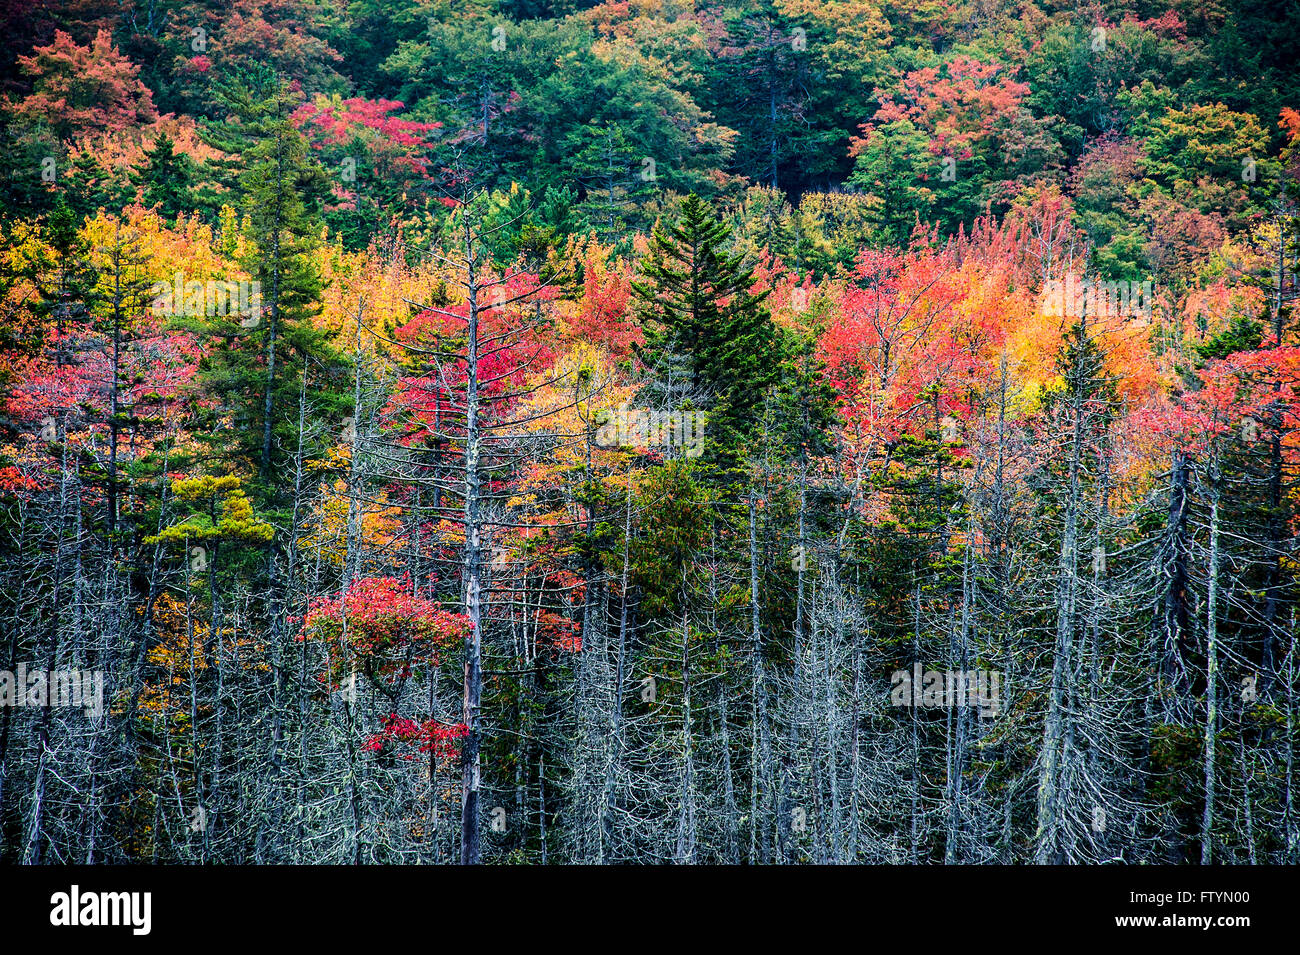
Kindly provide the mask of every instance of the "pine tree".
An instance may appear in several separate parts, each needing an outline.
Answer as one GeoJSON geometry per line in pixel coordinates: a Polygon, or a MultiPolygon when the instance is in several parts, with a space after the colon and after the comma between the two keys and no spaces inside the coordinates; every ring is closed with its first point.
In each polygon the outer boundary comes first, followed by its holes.
{"type": "Polygon", "coordinates": [[[130,183],[141,190],[144,204],[157,210],[166,221],[173,222],[179,214],[190,210],[193,205],[189,192],[195,173],[195,164],[186,154],[176,152],[174,139],[162,132],[151,147],[145,149],[143,161],[130,173],[130,183]]]}
{"type": "Polygon", "coordinates": [[[573,171],[583,188],[583,200],[579,208],[584,212],[594,228],[605,238],[621,238],[628,230],[628,219],[634,219],[636,209],[654,192],[653,184],[643,164],[644,151],[635,146],[622,126],[607,122],[604,126],[583,127],[570,138],[573,145],[573,171]]]}
{"type": "MultiPolygon", "coordinates": [[[[323,285],[314,259],[321,237],[321,201],[329,185],[324,172],[313,159],[302,136],[291,121],[293,98],[287,87],[277,86],[274,78],[262,76],[229,89],[226,99],[242,119],[226,148],[238,151],[242,158],[236,185],[242,195],[244,251],[239,264],[251,277],[261,296],[249,314],[218,315],[210,319],[205,330],[224,338],[224,345],[207,364],[208,381],[215,392],[244,407],[231,406],[236,428],[213,435],[212,440],[233,443],[232,452],[257,471],[264,484],[277,472],[285,454],[276,443],[277,432],[290,447],[303,364],[315,358],[314,368],[337,368],[340,364],[323,331],[312,320],[318,309],[323,285]]],[[[341,417],[342,397],[333,402],[341,417]]]]}
{"type": "Polygon", "coordinates": [[[753,293],[754,278],[741,255],[726,250],[731,228],[716,218],[700,198],[693,194],[683,200],[681,221],[669,228],[655,227],[651,250],[640,279],[631,286],[645,329],[646,344],[638,354],[657,378],[651,392],[676,409],[688,402],[708,411],[708,427],[715,450],[735,449],[753,424],[764,390],[779,378],[786,349],[764,303],[767,292],[753,293]]]}

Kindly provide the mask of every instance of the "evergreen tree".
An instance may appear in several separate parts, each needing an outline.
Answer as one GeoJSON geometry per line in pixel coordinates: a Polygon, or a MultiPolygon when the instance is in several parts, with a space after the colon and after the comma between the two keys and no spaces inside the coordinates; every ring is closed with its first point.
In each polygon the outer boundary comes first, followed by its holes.
{"type": "Polygon", "coordinates": [[[620,238],[628,232],[628,219],[635,219],[637,207],[653,194],[654,186],[643,163],[644,150],[635,147],[622,126],[611,123],[598,127],[583,127],[570,136],[573,144],[573,172],[583,187],[584,199],[579,207],[596,230],[606,238],[620,238]]]}
{"type": "MultiPolygon", "coordinates": [[[[204,329],[222,338],[223,346],[205,363],[209,387],[226,398],[236,427],[209,435],[256,471],[264,484],[279,472],[284,452],[275,438],[296,439],[298,398],[302,385],[304,364],[337,371],[334,351],[314,320],[323,287],[314,257],[321,240],[321,201],[328,188],[327,176],[311,156],[304,138],[291,122],[293,96],[269,76],[255,76],[226,90],[227,100],[242,120],[234,129],[238,142],[225,144],[243,157],[236,184],[242,196],[244,250],[239,264],[256,284],[250,311],[209,316],[204,329]]],[[[328,388],[314,393],[318,403],[341,405],[342,397],[332,400],[328,388]]],[[[330,410],[342,415],[341,406],[330,410]]]]}
{"type": "Polygon", "coordinates": [[[193,204],[189,192],[195,173],[195,164],[186,154],[176,152],[174,139],[162,132],[151,147],[145,149],[143,161],[130,173],[130,184],[140,189],[144,204],[149,207],[156,207],[160,215],[169,222],[175,221],[179,213],[191,211],[193,204]]]}
{"type": "Polygon", "coordinates": [[[674,226],[655,228],[650,252],[640,280],[632,282],[632,291],[645,328],[646,344],[638,353],[657,379],[651,391],[675,409],[688,402],[706,409],[713,447],[718,450],[736,449],[750,429],[765,389],[779,379],[787,351],[764,303],[767,292],[753,294],[754,279],[742,256],[726,250],[731,228],[719,220],[698,196],[692,194],[683,201],[681,218],[674,226]]]}

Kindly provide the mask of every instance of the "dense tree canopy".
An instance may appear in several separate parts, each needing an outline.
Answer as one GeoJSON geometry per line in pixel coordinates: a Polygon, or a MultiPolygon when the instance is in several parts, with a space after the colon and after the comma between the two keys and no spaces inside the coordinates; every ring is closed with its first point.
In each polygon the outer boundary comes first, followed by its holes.
{"type": "Polygon", "coordinates": [[[1295,4],[837,0],[239,0],[4,4],[0,111],[0,860],[19,862],[548,862],[901,863],[1300,862],[1296,780],[1300,507],[1300,111],[1295,4]],[[78,708],[14,683],[18,671],[102,676],[102,706],[78,708]]]}

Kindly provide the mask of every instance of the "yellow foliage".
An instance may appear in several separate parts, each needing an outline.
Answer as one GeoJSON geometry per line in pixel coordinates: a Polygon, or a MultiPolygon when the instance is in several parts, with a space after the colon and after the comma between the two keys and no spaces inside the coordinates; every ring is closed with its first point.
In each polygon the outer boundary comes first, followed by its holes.
{"type": "MultiPolygon", "coordinates": [[[[299,541],[300,546],[310,551],[319,551],[322,560],[331,566],[341,567],[346,556],[350,510],[350,501],[346,482],[340,478],[331,484],[321,484],[319,503],[307,523],[304,534],[299,541]]],[[[370,546],[388,549],[402,533],[401,507],[387,505],[386,493],[380,492],[361,505],[360,524],[361,538],[370,546]]]]}

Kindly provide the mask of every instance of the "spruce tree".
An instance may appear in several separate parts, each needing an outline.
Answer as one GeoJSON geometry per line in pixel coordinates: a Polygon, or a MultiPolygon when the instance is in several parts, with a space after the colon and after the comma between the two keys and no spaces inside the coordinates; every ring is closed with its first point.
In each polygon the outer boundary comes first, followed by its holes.
{"type": "Polygon", "coordinates": [[[638,219],[637,210],[655,191],[643,165],[644,149],[639,149],[622,126],[608,122],[602,126],[583,127],[571,136],[574,174],[581,185],[583,198],[579,208],[584,213],[594,229],[607,239],[624,238],[629,233],[628,220],[638,219]]]}
{"type": "Polygon", "coordinates": [[[709,443],[716,453],[738,448],[752,427],[765,389],[779,379],[787,351],[764,303],[767,293],[754,294],[752,269],[745,266],[742,255],[727,251],[731,228],[715,217],[703,200],[693,194],[684,199],[680,221],[670,227],[656,226],[641,279],[631,284],[647,342],[638,354],[657,378],[651,392],[676,409],[688,403],[707,410],[709,443]]]}
{"type": "MultiPolygon", "coordinates": [[[[226,148],[236,148],[241,157],[236,186],[241,195],[243,253],[239,263],[257,285],[261,301],[249,312],[209,316],[203,328],[224,343],[204,364],[209,387],[228,398],[235,428],[212,435],[268,484],[284,462],[282,446],[291,446],[296,434],[295,415],[306,362],[318,373],[338,371],[342,363],[315,320],[323,287],[315,259],[322,233],[321,201],[328,188],[328,178],[310,153],[303,137],[291,121],[294,103],[289,89],[266,77],[255,77],[227,91],[227,100],[240,119],[226,148]]],[[[334,391],[317,380],[312,390],[317,409],[342,419],[342,386],[334,391]]]]}
{"type": "Polygon", "coordinates": [[[169,222],[174,222],[180,213],[188,211],[194,206],[189,192],[195,177],[195,165],[188,155],[176,151],[174,139],[162,132],[152,146],[144,150],[142,162],[129,174],[130,183],[141,190],[143,202],[147,207],[156,208],[160,216],[169,222]]]}

